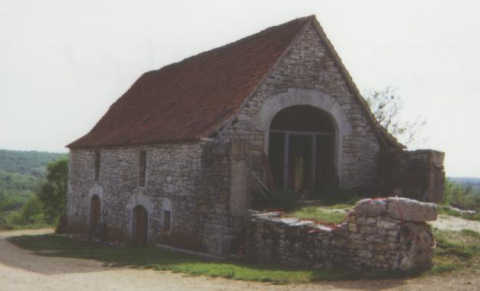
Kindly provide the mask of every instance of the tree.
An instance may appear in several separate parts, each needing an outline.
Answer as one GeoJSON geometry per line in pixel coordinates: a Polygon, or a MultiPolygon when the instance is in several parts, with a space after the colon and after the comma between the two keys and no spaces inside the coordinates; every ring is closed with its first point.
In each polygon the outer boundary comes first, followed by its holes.
{"type": "Polygon", "coordinates": [[[365,94],[366,100],[372,111],[377,121],[391,134],[407,147],[418,146],[425,142],[425,140],[419,133],[426,124],[426,121],[422,118],[418,117],[411,121],[406,121],[401,119],[401,114],[403,107],[403,101],[400,95],[396,91],[390,87],[387,87],[382,90],[373,90],[369,91],[365,94]]]}
{"type": "Polygon", "coordinates": [[[62,159],[51,163],[47,167],[47,181],[39,188],[38,197],[42,203],[45,216],[48,223],[54,223],[60,216],[64,214],[65,208],[67,188],[68,178],[68,159],[62,159]]]}

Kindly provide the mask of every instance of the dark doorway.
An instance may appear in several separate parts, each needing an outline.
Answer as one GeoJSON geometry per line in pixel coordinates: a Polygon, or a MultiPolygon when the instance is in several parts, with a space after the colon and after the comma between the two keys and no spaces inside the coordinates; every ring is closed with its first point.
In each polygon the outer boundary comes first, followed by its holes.
{"type": "Polygon", "coordinates": [[[301,105],[287,108],[279,112],[272,121],[270,129],[269,144],[269,161],[276,188],[296,192],[309,192],[332,186],[336,183],[335,164],[335,128],[332,118],[326,113],[313,107],[301,105]]]}
{"type": "Polygon", "coordinates": [[[90,215],[90,230],[93,234],[100,223],[101,207],[101,203],[99,198],[96,194],[91,198],[90,215]]]}
{"type": "Polygon", "coordinates": [[[137,246],[145,246],[147,242],[148,220],[148,215],[146,210],[143,206],[139,205],[135,207],[133,211],[134,219],[133,231],[134,235],[134,244],[137,246]]]}

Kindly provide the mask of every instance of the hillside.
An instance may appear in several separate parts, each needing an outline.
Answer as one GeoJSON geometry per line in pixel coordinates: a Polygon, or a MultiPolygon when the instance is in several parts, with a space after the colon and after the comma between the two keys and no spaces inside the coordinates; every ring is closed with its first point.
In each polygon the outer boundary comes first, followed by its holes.
{"type": "Polygon", "coordinates": [[[465,187],[471,187],[473,190],[480,191],[480,178],[472,177],[448,177],[449,180],[453,182],[461,185],[465,187]]]}
{"type": "Polygon", "coordinates": [[[0,150],[0,170],[10,173],[15,173],[23,175],[30,175],[36,177],[43,177],[45,174],[47,164],[50,162],[58,159],[67,156],[67,154],[54,153],[47,152],[29,151],[22,151],[0,150]]]}
{"type": "Polygon", "coordinates": [[[3,218],[9,212],[21,208],[32,196],[38,186],[45,178],[47,165],[51,162],[68,156],[65,154],[31,151],[22,151],[0,150],[0,225],[3,218]]]}

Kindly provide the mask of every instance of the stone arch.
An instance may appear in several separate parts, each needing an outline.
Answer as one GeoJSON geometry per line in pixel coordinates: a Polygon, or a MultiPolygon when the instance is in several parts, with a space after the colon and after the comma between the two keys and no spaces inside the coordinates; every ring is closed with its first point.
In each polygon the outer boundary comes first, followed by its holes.
{"type": "Polygon", "coordinates": [[[142,206],[146,210],[147,216],[147,238],[151,238],[151,216],[153,213],[153,204],[151,199],[147,196],[142,193],[137,192],[137,193],[131,196],[126,206],[128,223],[128,231],[130,238],[135,239],[135,225],[134,208],[138,206],[142,206]]]}
{"type": "Polygon", "coordinates": [[[264,132],[264,151],[267,156],[269,148],[270,127],[272,122],[277,113],[287,108],[300,105],[308,105],[326,112],[332,118],[335,128],[335,169],[339,184],[342,185],[343,175],[343,165],[342,161],[343,153],[343,141],[345,137],[351,134],[352,129],[347,117],[340,104],[332,97],[317,90],[309,89],[289,89],[288,91],[280,94],[269,97],[263,104],[257,116],[257,129],[264,132]]]}

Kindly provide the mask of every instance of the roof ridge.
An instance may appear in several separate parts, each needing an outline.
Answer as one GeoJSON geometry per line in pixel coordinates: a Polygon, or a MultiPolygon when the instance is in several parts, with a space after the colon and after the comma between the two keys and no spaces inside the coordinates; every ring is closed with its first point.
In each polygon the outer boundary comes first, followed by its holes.
{"type": "Polygon", "coordinates": [[[103,116],[87,134],[67,146],[71,148],[80,148],[128,145],[153,144],[167,142],[181,142],[197,140],[202,136],[206,136],[228,122],[237,111],[265,79],[268,74],[283,58],[291,46],[308,26],[315,20],[315,15],[290,20],[282,24],[270,27],[222,46],[205,51],[155,70],[149,71],[141,75],[124,94],[114,102],[103,116]],[[146,122],[140,117],[146,114],[154,116],[146,122]],[[172,100],[176,101],[172,106],[172,100]]]}
{"type": "Polygon", "coordinates": [[[286,53],[299,36],[306,28],[312,21],[316,19],[314,14],[308,16],[297,18],[288,22],[265,29],[257,34],[259,34],[272,28],[277,28],[284,25],[287,25],[295,21],[303,20],[305,22],[295,33],[276,60],[265,73],[257,83],[255,87],[247,95],[242,102],[240,106],[227,118],[222,122],[218,123],[212,127],[206,128],[204,132],[210,134],[220,128],[222,128],[227,124],[232,121],[232,119],[245,105],[250,97],[256,92],[258,88],[265,80],[271,73],[284,57],[286,53]]]}
{"type": "Polygon", "coordinates": [[[378,122],[374,116],[370,108],[360,92],[353,79],[351,75],[345,66],[341,58],[338,54],[333,45],[327,36],[319,22],[318,22],[314,16],[314,26],[321,39],[324,40],[330,54],[331,54],[338,66],[355,98],[359,102],[361,107],[366,111],[367,119],[376,130],[375,133],[379,139],[380,142],[388,143],[396,148],[402,149],[406,147],[402,144],[382,126],[378,122]]]}
{"type": "Polygon", "coordinates": [[[305,24],[315,18],[313,14],[308,16],[296,18],[283,23],[265,28],[257,32],[238,39],[226,44],[203,51],[185,58],[176,62],[170,63],[161,67],[157,69],[151,70],[144,73],[145,74],[152,72],[157,72],[174,66],[180,64],[196,59],[198,57],[205,56],[233,46],[241,44],[244,42],[251,40],[264,34],[291,24],[298,21],[305,21],[305,24]]]}

